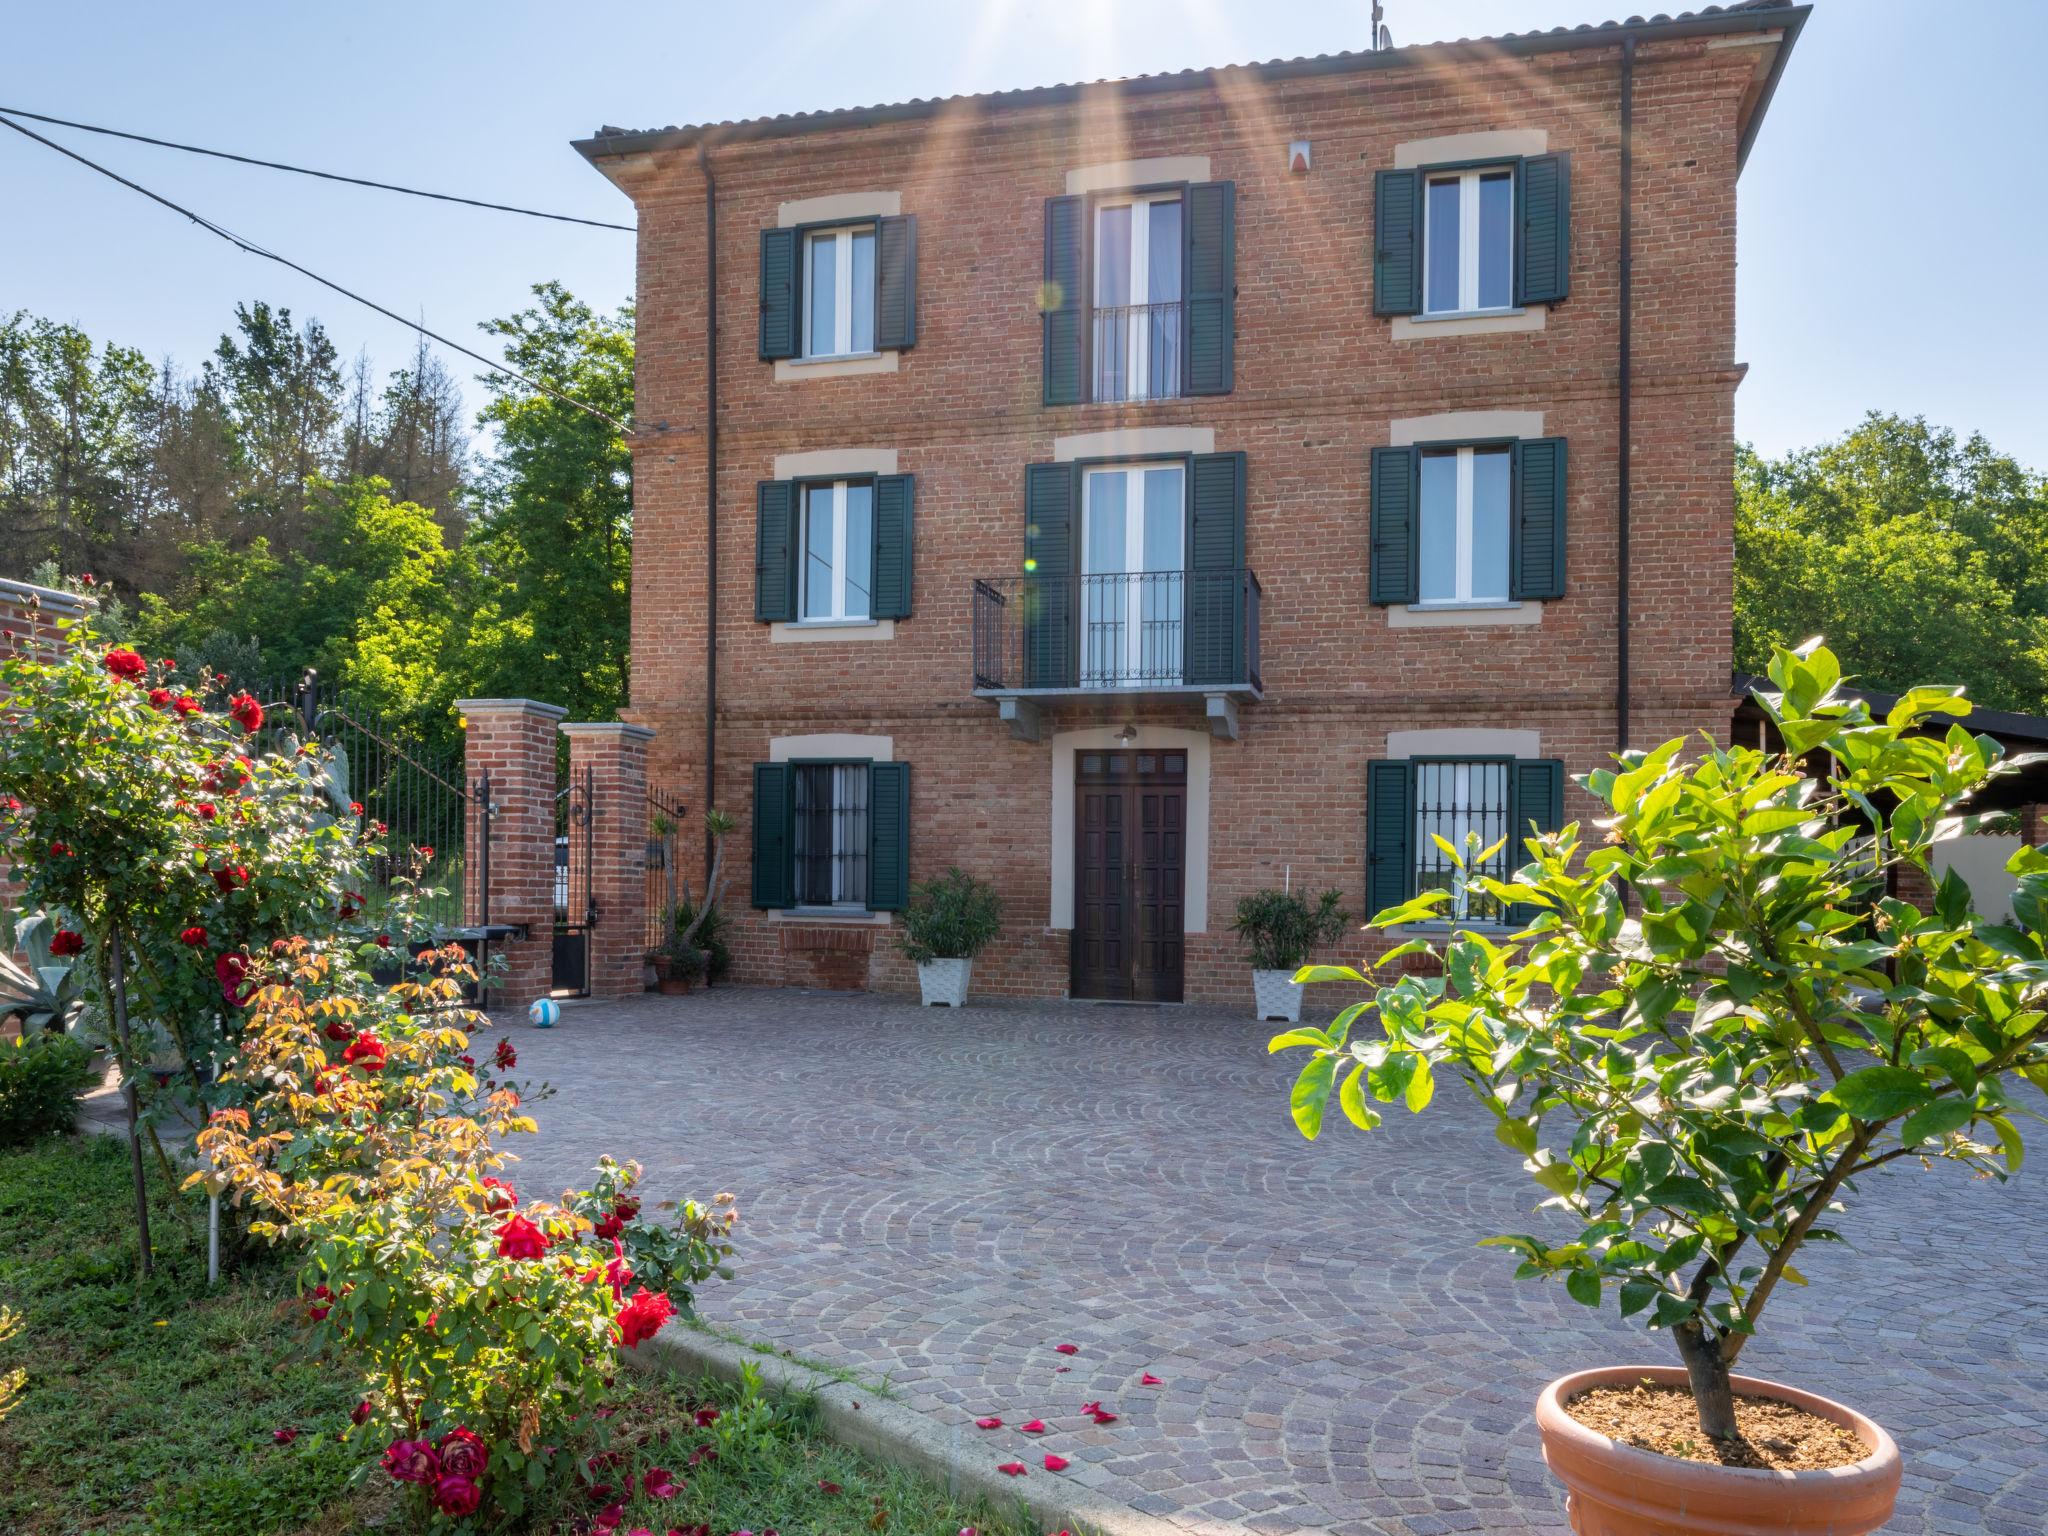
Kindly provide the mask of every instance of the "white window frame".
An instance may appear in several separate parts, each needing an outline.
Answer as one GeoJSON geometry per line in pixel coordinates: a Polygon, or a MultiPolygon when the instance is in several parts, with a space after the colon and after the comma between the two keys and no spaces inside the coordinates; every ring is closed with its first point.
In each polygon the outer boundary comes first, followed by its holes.
{"type": "MultiPolygon", "coordinates": [[[[814,625],[872,623],[872,569],[869,612],[853,613],[847,612],[847,580],[848,490],[855,483],[872,487],[873,481],[840,479],[829,482],[804,482],[801,486],[799,529],[799,562],[798,623],[814,625]],[[830,489],[829,510],[832,519],[831,606],[828,614],[810,614],[810,523],[816,493],[830,489]]],[[[870,518],[874,515],[871,489],[870,518]]]]}
{"type": "MultiPolygon", "coordinates": [[[[1106,308],[1101,302],[1102,270],[1098,256],[1102,215],[1107,209],[1131,207],[1127,310],[1150,305],[1150,244],[1152,220],[1149,209],[1154,204],[1180,204],[1184,242],[1188,214],[1181,191],[1124,194],[1095,199],[1091,215],[1090,240],[1090,324],[1093,329],[1094,316],[1106,308]],[[1139,206],[1148,210],[1142,219],[1137,214],[1139,206]]],[[[1123,401],[1142,402],[1155,398],[1150,389],[1151,328],[1157,319],[1147,312],[1144,324],[1125,327],[1125,365],[1123,401]]],[[[1172,301],[1186,306],[1185,248],[1175,255],[1182,297],[1172,301]]],[[[1090,383],[1100,383],[1099,373],[1090,383]]],[[[1100,398],[1092,387],[1091,398],[1100,398]]],[[[1178,360],[1184,372],[1185,359],[1178,360]]]]}
{"type": "MultiPolygon", "coordinates": [[[[803,267],[802,355],[805,360],[830,360],[879,356],[872,344],[867,350],[855,351],[852,342],[854,320],[853,237],[864,232],[876,237],[876,262],[880,259],[878,226],[871,222],[805,232],[800,255],[803,267]],[[811,351],[812,330],[813,278],[812,245],[825,240],[836,241],[834,272],[834,349],[829,352],[811,351]]],[[[875,293],[867,295],[871,310],[870,331],[872,336],[875,293]]]]}
{"type": "Polygon", "coordinates": [[[1116,621],[1122,630],[1115,666],[1102,681],[1087,685],[1114,688],[1135,686],[1130,680],[1146,674],[1146,575],[1154,577],[1154,599],[1176,598],[1178,634],[1171,639],[1170,654],[1151,658],[1165,669],[1184,659],[1186,614],[1184,589],[1187,556],[1186,499],[1189,492],[1189,467],[1185,461],[1166,460],[1089,466],[1083,473],[1081,567],[1083,579],[1083,623],[1088,623],[1089,591],[1093,589],[1097,603],[1107,602],[1113,584],[1088,582],[1089,577],[1127,575],[1126,592],[1116,621]],[[1144,483],[1147,473],[1175,471],[1181,475],[1182,515],[1176,522],[1178,556],[1175,564],[1163,572],[1149,571],[1143,564],[1145,521],[1144,483]],[[1094,485],[1112,476],[1124,479],[1124,533],[1125,571],[1101,572],[1087,570],[1095,515],[1094,485]],[[1182,592],[1170,592],[1172,583],[1161,578],[1179,576],[1182,592]],[[1130,569],[1133,558],[1141,562],[1137,570],[1130,569]]]}
{"type": "Polygon", "coordinates": [[[1517,231],[1513,212],[1518,189],[1519,168],[1511,162],[1424,173],[1423,216],[1423,316],[1430,318],[1503,315],[1521,312],[1514,300],[1517,231]],[[1480,225],[1480,183],[1483,177],[1505,173],[1509,184],[1510,208],[1507,261],[1510,285],[1508,303],[1483,307],[1479,302],[1481,244],[1480,225]],[[1453,308],[1429,308],[1430,235],[1429,188],[1452,180],[1460,183],[1458,297],[1453,308]]]}
{"type": "MultiPolygon", "coordinates": [[[[1417,608],[1496,607],[1512,602],[1512,569],[1508,573],[1506,588],[1500,594],[1475,595],[1473,591],[1475,540],[1475,457],[1479,452],[1502,453],[1509,455],[1508,504],[1508,536],[1512,541],[1514,508],[1513,448],[1510,444],[1488,443],[1455,446],[1444,445],[1424,446],[1419,451],[1424,457],[1455,455],[1456,466],[1453,559],[1453,596],[1446,598],[1421,599],[1419,578],[1417,608]]],[[[1421,505],[1418,487],[1418,550],[1421,519],[1427,517],[1427,509],[1421,505]]]]}

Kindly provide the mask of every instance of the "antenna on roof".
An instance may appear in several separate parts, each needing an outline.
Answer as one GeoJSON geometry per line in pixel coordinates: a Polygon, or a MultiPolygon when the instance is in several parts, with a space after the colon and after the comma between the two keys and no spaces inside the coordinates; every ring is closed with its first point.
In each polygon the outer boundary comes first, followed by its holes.
{"type": "Polygon", "coordinates": [[[1372,30],[1372,47],[1374,51],[1392,51],[1393,45],[1390,31],[1384,24],[1384,7],[1378,0],[1374,0],[1371,16],[1372,30]]]}

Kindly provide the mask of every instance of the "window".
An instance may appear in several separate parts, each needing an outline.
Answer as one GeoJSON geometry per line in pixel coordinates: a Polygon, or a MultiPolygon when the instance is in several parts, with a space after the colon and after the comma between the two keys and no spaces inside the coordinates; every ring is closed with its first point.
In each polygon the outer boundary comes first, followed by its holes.
{"type": "Polygon", "coordinates": [[[1511,446],[1503,445],[1424,449],[1420,453],[1419,602],[1449,604],[1505,603],[1509,599],[1511,446]]]}
{"type": "Polygon", "coordinates": [[[1183,674],[1184,591],[1185,465],[1177,464],[1098,467],[1086,472],[1082,558],[1082,687],[1126,687],[1149,682],[1181,682],[1183,674]]]}
{"type": "Polygon", "coordinates": [[[876,228],[869,226],[816,231],[806,237],[804,247],[804,355],[808,359],[866,355],[875,351],[876,228]]]}
{"type": "Polygon", "coordinates": [[[798,765],[792,769],[795,895],[798,906],[866,908],[868,892],[869,804],[870,767],[867,763],[798,765]]]}
{"type": "Polygon", "coordinates": [[[1508,166],[1430,173],[1426,179],[1424,247],[1425,285],[1423,312],[1433,315],[1507,310],[1514,307],[1514,170],[1508,166]]]}
{"type": "Polygon", "coordinates": [[[1491,894],[1468,883],[1474,875],[1505,879],[1509,868],[1507,843],[1482,863],[1478,856],[1508,835],[1511,798],[1509,761],[1495,759],[1464,761],[1420,760],[1415,763],[1414,891],[1450,890],[1455,898],[1438,916],[1451,921],[1497,921],[1503,917],[1501,903],[1491,894]],[[1462,872],[1435,839],[1440,838],[1457,850],[1467,866],[1462,872]]]}
{"type": "Polygon", "coordinates": [[[868,620],[872,614],[871,582],[874,551],[874,485],[868,481],[838,481],[804,485],[798,619],[810,622],[851,622],[868,620]]]}
{"type": "Polygon", "coordinates": [[[1174,398],[1181,394],[1183,204],[1178,193],[1100,203],[1095,208],[1093,302],[1094,400],[1117,401],[1174,398]]]}

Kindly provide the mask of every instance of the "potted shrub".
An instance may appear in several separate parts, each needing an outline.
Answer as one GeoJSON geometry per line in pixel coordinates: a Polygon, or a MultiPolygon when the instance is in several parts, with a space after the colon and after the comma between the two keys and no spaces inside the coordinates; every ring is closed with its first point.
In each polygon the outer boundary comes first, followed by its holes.
{"type": "MultiPolygon", "coordinates": [[[[1977,917],[1960,878],[1935,880],[1929,912],[1885,894],[1888,875],[1928,871],[1932,842],[1970,824],[1957,807],[1995,772],[1997,744],[1952,724],[1944,735],[1910,734],[1932,715],[1967,716],[1969,703],[1943,689],[1912,690],[1881,720],[1838,692],[1836,659],[1813,647],[1775,655],[1761,700],[1785,747],[1709,749],[1687,762],[1676,740],[1579,780],[1604,809],[1597,837],[1574,826],[1526,841],[1531,858],[1506,882],[1475,874],[1474,882],[1538,915],[1513,939],[1456,931],[1444,945],[1442,977],[1402,977],[1321,1029],[1297,1028],[1275,1037],[1272,1050],[1310,1049],[1291,1096],[1296,1124],[1313,1137],[1331,1097],[1360,1129],[1380,1123],[1373,1101],[1424,1110],[1444,1073],[1470,1086],[1546,1196],[1547,1231],[1492,1237],[1528,1277],[1561,1279],[1571,1297],[1669,1336],[1678,1364],[1581,1372],[1550,1384],[1536,1408],[1547,1462],[1568,1488],[1572,1524],[1582,1533],[1793,1531],[1855,1536],[1885,1523],[1901,1477],[1899,1453],[1886,1432],[1849,1407],[1734,1371],[1781,1285],[1802,1284],[1801,1249],[1832,1236],[1832,1215],[1869,1170],[1953,1164],[2002,1181],[2023,1158],[2014,1082],[2048,1083],[2048,849],[2021,849],[2007,865],[2019,882],[2009,925],[1977,917]],[[1757,1428],[1766,1415],[1787,1416],[1830,1454],[1786,1457],[1787,1431],[1757,1428]],[[1602,1418],[1621,1404],[1636,1427],[1602,1418]]],[[[1377,915],[1381,928],[1426,917],[1447,897],[1439,891],[1377,915]]],[[[1327,966],[1304,979],[1362,979],[1327,966]]],[[[1967,1265],[1942,1282],[1966,1288],[1967,1265]]]]}
{"type": "Polygon", "coordinates": [[[897,945],[917,965],[923,1005],[964,1006],[968,992],[973,958],[994,941],[1001,928],[1001,902],[992,886],[953,867],[939,878],[915,884],[903,912],[903,933],[897,945]]]}
{"type": "Polygon", "coordinates": [[[1240,899],[1232,929],[1244,939],[1252,972],[1257,1019],[1298,1022],[1303,989],[1293,978],[1315,948],[1335,942],[1343,933],[1350,915],[1340,907],[1341,895],[1336,889],[1324,891],[1312,908],[1304,898],[1287,891],[1263,889],[1240,899]]]}
{"type": "Polygon", "coordinates": [[[658,990],[662,995],[682,995],[690,992],[695,982],[705,974],[707,959],[705,951],[697,948],[679,931],[673,930],[655,959],[658,990]]]}

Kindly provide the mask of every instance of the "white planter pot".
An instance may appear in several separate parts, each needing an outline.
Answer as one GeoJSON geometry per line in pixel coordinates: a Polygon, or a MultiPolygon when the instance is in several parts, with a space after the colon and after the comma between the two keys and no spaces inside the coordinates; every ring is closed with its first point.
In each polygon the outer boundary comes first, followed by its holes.
{"type": "Polygon", "coordinates": [[[968,992],[972,963],[971,959],[943,958],[919,964],[918,969],[922,1001],[925,1006],[943,1005],[955,1008],[964,1006],[968,992]]]}
{"type": "Polygon", "coordinates": [[[1292,980],[1294,969],[1253,969],[1253,978],[1257,1017],[1261,1021],[1299,1023],[1303,988],[1292,980]]]}

